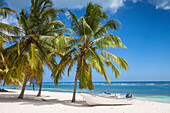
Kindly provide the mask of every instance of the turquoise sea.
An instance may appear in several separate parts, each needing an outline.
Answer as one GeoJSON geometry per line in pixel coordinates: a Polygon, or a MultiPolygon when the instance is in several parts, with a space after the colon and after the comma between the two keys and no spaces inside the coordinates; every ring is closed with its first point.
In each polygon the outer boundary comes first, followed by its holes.
{"type": "MultiPolygon", "coordinates": [[[[90,91],[87,89],[82,89],[84,90],[78,89],[77,88],[77,92],[83,91],[84,92],[89,92],[95,94],[101,94],[105,91],[112,93],[119,93],[123,95],[126,95],[126,93],[132,93],[135,98],[139,99],[153,101],[161,102],[170,103],[170,81],[148,81],[146,82],[113,82],[109,84],[110,83],[100,82],[95,82],[94,85],[95,89],[91,91],[90,91]]],[[[43,86],[42,90],[44,91],[61,92],[71,92],[73,91],[74,83],[72,82],[63,82],[61,83],[56,87],[53,82],[43,82],[43,86]]],[[[16,86],[7,86],[7,85],[3,87],[4,86],[0,85],[0,88],[6,88],[10,89],[16,86]]],[[[27,85],[26,89],[29,90],[33,90],[32,86],[31,85],[27,85]]],[[[38,86],[35,86],[35,90],[38,90],[38,86]]]]}

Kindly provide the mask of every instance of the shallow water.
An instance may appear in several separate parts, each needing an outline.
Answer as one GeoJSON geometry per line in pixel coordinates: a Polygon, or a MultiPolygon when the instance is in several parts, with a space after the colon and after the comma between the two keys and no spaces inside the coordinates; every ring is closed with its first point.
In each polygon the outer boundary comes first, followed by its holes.
{"type": "MultiPolygon", "coordinates": [[[[170,103],[170,81],[159,82],[151,81],[149,82],[113,82],[110,84],[103,82],[95,82],[94,85],[95,89],[91,91],[90,91],[87,89],[82,89],[84,90],[78,89],[77,88],[77,92],[83,91],[85,92],[89,92],[95,94],[101,94],[105,91],[112,93],[119,93],[125,96],[127,92],[134,94],[132,95],[138,99],[140,99],[152,101],[163,102],[170,103]]],[[[58,85],[58,87],[55,86],[54,83],[50,82],[45,82],[44,81],[42,90],[45,91],[62,92],[71,92],[73,91],[74,83],[72,82],[63,82],[58,85]]],[[[32,86],[28,85],[27,85],[26,89],[28,90],[32,90],[33,89],[32,86]]],[[[3,87],[6,88],[10,89],[16,86],[7,86],[3,87]]],[[[38,86],[35,86],[35,90],[38,90],[38,86]]],[[[0,85],[1,88],[4,86],[0,85]]]]}

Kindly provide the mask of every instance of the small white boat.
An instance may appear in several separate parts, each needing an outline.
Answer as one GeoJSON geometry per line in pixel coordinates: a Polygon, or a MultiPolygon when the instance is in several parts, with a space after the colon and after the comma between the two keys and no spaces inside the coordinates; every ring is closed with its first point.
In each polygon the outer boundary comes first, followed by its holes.
{"type": "Polygon", "coordinates": [[[135,100],[135,98],[121,98],[107,97],[97,95],[86,93],[80,93],[80,94],[85,100],[88,105],[126,105],[133,104],[135,100]]]}

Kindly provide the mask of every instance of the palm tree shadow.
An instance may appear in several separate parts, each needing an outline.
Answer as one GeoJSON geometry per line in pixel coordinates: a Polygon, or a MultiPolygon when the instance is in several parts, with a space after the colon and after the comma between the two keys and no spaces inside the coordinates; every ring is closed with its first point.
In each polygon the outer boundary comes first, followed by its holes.
{"type": "Polygon", "coordinates": [[[54,97],[51,99],[50,100],[50,96],[37,97],[34,95],[28,94],[30,95],[25,94],[24,99],[17,99],[18,95],[19,94],[12,94],[12,95],[9,93],[5,93],[1,94],[0,92],[0,102],[7,103],[19,103],[19,105],[30,105],[28,104],[32,105],[31,104],[36,106],[51,105],[64,104],[62,105],[77,107],[89,107],[84,101],[78,100],[76,102],[72,103],[71,100],[61,100],[57,99],[57,96],[55,100],[54,97]]]}
{"type": "Polygon", "coordinates": [[[42,99],[43,102],[41,103],[35,104],[38,105],[47,105],[51,104],[49,105],[56,104],[61,104],[69,106],[78,107],[88,107],[88,105],[83,101],[81,101],[79,100],[73,103],[72,104],[71,100],[62,100],[54,99],[50,99],[46,100],[42,99]]]}
{"type": "Polygon", "coordinates": [[[40,97],[39,99],[33,99],[27,98],[23,99],[27,101],[24,102],[20,104],[22,105],[26,105],[31,104],[38,106],[49,105],[61,104],[69,106],[78,107],[90,107],[83,101],[81,101],[79,100],[73,103],[72,104],[71,100],[65,100],[51,99],[44,99],[40,97]]]}
{"type": "MultiPolygon", "coordinates": [[[[8,92],[6,93],[0,93],[0,102],[7,103],[19,103],[19,105],[33,105],[37,106],[52,105],[62,104],[67,106],[78,107],[93,107],[95,106],[91,106],[87,105],[85,101],[78,99],[76,102],[72,103],[71,100],[60,100],[54,97],[47,96],[37,97],[34,95],[29,94],[25,94],[24,99],[17,99],[18,96],[19,95],[13,92],[8,92]]],[[[113,105],[116,106],[125,106],[123,105],[113,105]]],[[[105,105],[97,105],[100,106],[107,106],[105,105]]],[[[111,106],[113,106],[112,104],[111,106]]]]}

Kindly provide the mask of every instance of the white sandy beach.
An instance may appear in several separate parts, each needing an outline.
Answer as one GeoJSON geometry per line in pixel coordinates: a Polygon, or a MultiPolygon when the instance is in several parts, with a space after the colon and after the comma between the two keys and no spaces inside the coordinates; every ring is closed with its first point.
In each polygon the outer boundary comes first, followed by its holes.
{"type": "Polygon", "coordinates": [[[82,97],[78,94],[76,96],[77,101],[75,103],[71,103],[72,93],[52,92],[43,91],[42,93],[42,97],[36,97],[37,92],[27,90],[25,93],[25,96],[23,100],[19,99],[17,99],[17,97],[20,92],[19,90],[9,90],[12,92],[0,92],[0,113],[170,113],[170,104],[166,103],[153,102],[149,101],[136,100],[135,104],[133,105],[113,106],[89,106],[84,102],[82,97]]]}

